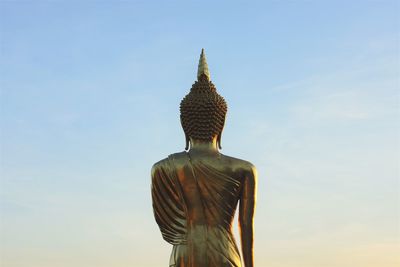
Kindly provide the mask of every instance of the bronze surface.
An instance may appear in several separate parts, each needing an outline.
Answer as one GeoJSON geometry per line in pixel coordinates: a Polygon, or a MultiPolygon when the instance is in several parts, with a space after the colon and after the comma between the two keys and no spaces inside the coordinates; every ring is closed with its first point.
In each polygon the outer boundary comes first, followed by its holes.
{"type": "MultiPolygon", "coordinates": [[[[178,267],[237,267],[242,266],[242,260],[232,232],[233,217],[239,203],[239,223],[241,243],[241,249],[244,267],[253,267],[253,220],[256,202],[257,172],[255,167],[250,162],[220,154],[218,147],[223,127],[202,123],[199,124],[193,123],[190,130],[195,132],[197,126],[200,131],[209,133],[209,138],[198,139],[195,134],[187,135],[187,147],[190,143],[190,150],[172,154],[153,165],[151,173],[152,179],[152,196],[154,216],[164,239],[173,245],[169,266],[178,267]],[[218,131],[206,131],[208,127],[220,129],[218,131]]],[[[199,113],[185,116],[187,120],[211,116],[206,109],[200,109],[192,108],[199,113]]],[[[203,50],[199,65],[199,80],[206,76],[200,71],[209,70],[203,66],[205,59],[203,50]]],[[[211,118],[209,121],[219,122],[211,118]]],[[[226,108],[223,119],[225,120],[226,108]]],[[[210,97],[204,94],[205,98],[210,97]]]]}

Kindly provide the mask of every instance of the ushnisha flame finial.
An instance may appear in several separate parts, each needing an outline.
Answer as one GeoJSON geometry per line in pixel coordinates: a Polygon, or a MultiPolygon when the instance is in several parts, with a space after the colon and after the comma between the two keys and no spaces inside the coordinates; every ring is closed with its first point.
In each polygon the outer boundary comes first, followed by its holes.
{"type": "Polygon", "coordinates": [[[199,62],[197,79],[192,86],[189,93],[182,99],[180,106],[180,111],[181,123],[185,134],[186,140],[185,150],[189,150],[189,145],[192,146],[191,139],[209,142],[213,142],[214,138],[217,137],[217,144],[219,149],[221,149],[221,136],[225,121],[227,110],[227,104],[223,97],[218,94],[215,86],[210,79],[210,76],[205,56],[204,49],[202,49],[199,62]]]}
{"type": "Polygon", "coordinates": [[[199,60],[198,69],[197,78],[198,80],[203,73],[206,76],[209,81],[210,79],[210,74],[209,72],[207,63],[206,58],[204,51],[204,47],[201,52],[200,58],[199,60]]]}

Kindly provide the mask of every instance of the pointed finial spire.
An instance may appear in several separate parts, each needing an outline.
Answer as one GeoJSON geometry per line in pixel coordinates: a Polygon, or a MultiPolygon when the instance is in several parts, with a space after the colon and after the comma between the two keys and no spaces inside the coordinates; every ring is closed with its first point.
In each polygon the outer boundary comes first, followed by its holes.
{"type": "Polygon", "coordinates": [[[205,74],[209,81],[210,79],[210,74],[209,72],[207,63],[204,51],[204,48],[203,48],[200,56],[198,68],[197,79],[199,79],[202,74],[205,74]]]}

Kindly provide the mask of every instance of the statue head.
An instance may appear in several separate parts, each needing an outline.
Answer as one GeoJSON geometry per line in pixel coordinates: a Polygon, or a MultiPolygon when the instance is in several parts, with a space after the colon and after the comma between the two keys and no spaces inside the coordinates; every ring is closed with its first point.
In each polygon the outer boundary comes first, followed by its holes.
{"type": "Polygon", "coordinates": [[[210,80],[210,76],[204,52],[202,48],[197,75],[197,81],[192,86],[191,91],[182,99],[180,106],[180,113],[181,123],[185,134],[186,142],[185,151],[189,148],[190,139],[198,140],[208,142],[217,138],[217,144],[220,149],[221,147],[221,139],[222,131],[224,126],[227,109],[227,105],[223,97],[218,94],[214,85],[210,80]]]}

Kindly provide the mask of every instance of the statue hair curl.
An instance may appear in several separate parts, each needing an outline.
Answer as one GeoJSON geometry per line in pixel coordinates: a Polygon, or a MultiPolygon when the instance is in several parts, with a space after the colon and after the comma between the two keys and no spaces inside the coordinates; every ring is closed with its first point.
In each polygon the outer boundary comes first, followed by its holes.
{"type": "Polygon", "coordinates": [[[189,149],[190,138],[205,141],[211,141],[217,135],[217,144],[220,149],[221,147],[221,136],[225,121],[227,110],[227,105],[225,99],[217,93],[214,85],[205,74],[201,74],[197,81],[192,86],[190,91],[182,100],[180,104],[180,117],[186,140],[185,150],[189,149]]]}

